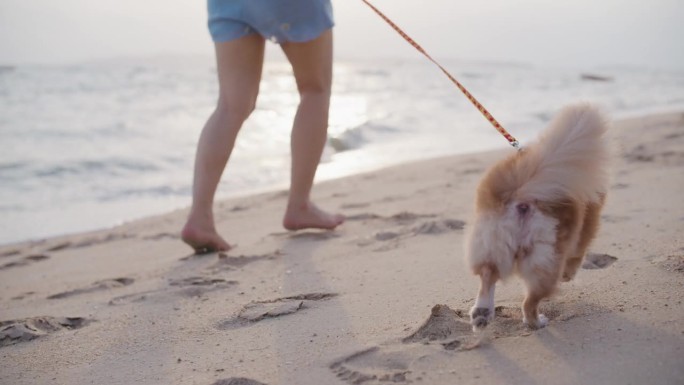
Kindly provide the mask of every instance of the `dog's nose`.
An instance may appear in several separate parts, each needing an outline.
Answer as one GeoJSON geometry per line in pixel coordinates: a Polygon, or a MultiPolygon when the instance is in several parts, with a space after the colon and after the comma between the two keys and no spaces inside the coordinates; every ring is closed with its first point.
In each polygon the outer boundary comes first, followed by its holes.
{"type": "Polygon", "coordinates": [[[530,208],[529,204],[525,203],[519,203],[516,207],[518,212],[520,215],[524,215],[528,213],[530,209],[530,208]]]}

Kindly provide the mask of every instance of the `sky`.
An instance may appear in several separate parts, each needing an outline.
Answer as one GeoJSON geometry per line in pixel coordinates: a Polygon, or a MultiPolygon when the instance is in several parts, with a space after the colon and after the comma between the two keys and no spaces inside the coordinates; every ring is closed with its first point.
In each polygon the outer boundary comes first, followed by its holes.
{"type": "MultiPolygon", "coordinates": [[[[479,60],[586,69],[610,66],[684,70],[684,0],[555,0],[491,0],[487,1],[443,0],[371,0],[437,59],[479,60]]],[[[206,1],[196,0],[0,0],[0,65],[77,63],[112,58],[184,54],[212,55],[213,47],[206,26],[206,1]]],[[[415,58],[419,55],[379,18],[360,0],[333,0],[336,21],[335,36],[335,54],[337,59],[415,58]]],[[[267,58],[282,58],[277,46],[269,44],[267,58]]]]}

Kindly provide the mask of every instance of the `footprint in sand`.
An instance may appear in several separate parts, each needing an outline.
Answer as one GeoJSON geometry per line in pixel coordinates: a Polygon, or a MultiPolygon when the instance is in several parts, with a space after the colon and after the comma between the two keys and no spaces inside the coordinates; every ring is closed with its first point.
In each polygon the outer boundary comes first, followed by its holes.
{"type": "Polygon", "coordinates": [[[375,234],[374,239],[380,241],[387,241],[401,236],[402,234],[398,232],[388,231],[383,231],[375,234]]]}
{"type": "Polygon", "coordinates": [[[32,263],[41,261],[49,259],[49,257],[41,254],[35,255],[30,255],[23,258],[19,260],[0,265],[0,270],[5,270],[11,268],[17,267],[26,266],[32,263]]]}
{"type": "Polygon", "coordinates": [[[437,234],[458,230],[462,230],[465,226],[465,222],[460,220],[454,219],[446,219],[439,221],[431,221],[425,222],[414,228],[411,232],[415,235],[426,234],[432,235],[437,234]]]}
{"type": "Polygon", "coordinates": [[[662,138],[668,141],[684,137],[684,133],[674,133],[672,134],[668,134],[662,138]]]}
{"type": "MultiPolygon", "coordinates": [[[[481,334],[473,334],[469,319],[468,312],[464,310],[454,310],[445,305],[437,305],[432,308],[430,316],[415,332],[397,341],[392,341],[350,355],[332,363],[329,368],[340,379],[350,384],[384,384],[389,382],[402,383],[411,383],[419,380],[419,373],[426,370],[431,360],[440,358],[447,354],[463,354],[480,346],[490,340],[502,338],[528,336],[535,332],[523,325],[520,308],[503,306],[496,307],[494,319],[481,334]]],[[[542,310],[550,320],[564,321],[583,315],[595,314],[604,311],[595,306],[578,304],[550,304],[543,305],[542,310]]]]}
{"type": "Polygon", "coordinates": [[[363,384],[367,383],[378,384],[390,382],[399,383],[415,381],[412,368],[416,362],[418,357],[424,357],[428,354],[445,350],[452,351],[463,350],[466,344],[472,344],[474,340],[465,312],[459,310],[455,311],[444,305],[437,305],[432,308],[431,313],[427,321],[413,333],[397,342],[395,341],[355,353],[331,364],[330,368],[338,378],[351,384],[363,384]]]}
{"type": "Polygon", "coordinates": [[[642,144],[635,147],[623,156],[630,162],[656,162],[669,166],[680,166],[684,164],[684,152],[678,151],[671,151],[653,152],[648,149],[642,144]]]}
{"type": "Polygon", "coordinates": [[[684,253],[679,255],[670,255],[662,259],[658,262],[659,266],[663,268],[668,271],[671,271],[680,273],[684,273],[684,253]]]}
{"type": "Polygon", "coordinates": [[[146,301],[151,298],[155,298],[172,301],[178,296],[187,297],[200,297],[209,292],[226,289],[238,284],[237,281],[227,280],[216,278],[197,276],[188,277],[169,280],[170,289],[164,289],[152,290],[115,297],[108,302],[109,305],[116,306],[146,301]]]}
{"type": "Polygon", "coordinates": [[[412,382],[410,366],[412,360],[411,355],[400,350],[395,352],[392,348],[387,348],[383,351],[378,347],[374,347],[351,355],[342,360],[333,363],[330,367],[331,371],[341,380],[351,384],[358,385],[368,383],[374,384],[412,382]]]}
{"type": "MultiPolygon", "coordinates": [[[[412,224],[421,219],[436,218],[437,214],[420,214],[409,212],[401,212],[399,213],[385,217],[371,213],[364,213],[346,217],[348,221],[357,221],[380,220],[391,223],[398,226],[404,226],[412,224]]],[[[465,222],[457,219],[445,219],[443,220],[437,220],[427,221],[419,225],[410,231],[415,235],[420,234],[437,234],[449,231],[458,230],[464,228],[465,222]]]]}
{"type": "Polygon", "coordinates": [[[5,321],[0,321],[0,347],[12,345],[36,339],[61,330],[70,330],[82,328],[92,321],[79,317],[54,317],[44,316],[42,317],[35,317],[17,320],[5,321]]]}
{"type": "Polygon", "coordinates": [[[403,225],[412,223],[419,219],[424,218],[433,218],[437,216],[434,214],[419,214],[408,212],[402,212],[389,216],[382,216],[377,214],[371,213],[363,213],[352,215],[347,216],[346,219],[348,221],[361,221],[378,220],[382,220],[394,223],[399,225],[403,225]]]}
{"type": "Polygon", "coordinates": [[[69,246],[73,248],[79,248],[92,246],[105,243],[127,239],[136,237],[134,234],[125,234],[127,233],[119,234],[115,233],[111,233],[103,236],[93,237],[87,238],[80,241],[69,246]]]}
{"type": "Polygon", "coordinates": [[[618,223],[627,221],[631,219],[631,217],[627,216],[612,215],[606,214],[601,216],[601,219],[606,222],[611,223],[618,223]]]}
{"type": "Polygon", "coordinates": [[[388,196],[384,197],[377,202],[384,203],[389,203],[406,200],[409,197],[401,195],[400,195],[397,195],[393,196],[388,196]]]}
{"type": "Polygon", "coordinates": [[[232,271],[243,267],[249,264],[262,260],[273,260],[281,256],[283,254],[279,249],[274,252],[260,255],[248,255],[233,256],[223,253],[219,253],[217,262],[205,269],[211,274],[215,274],[227,271],[232,271]]]}
{"type": "Polygon", "coordinates": [[[468,321],[468,316],[464,311],[458,310],[453,310],[445,305],[435,305],[432,309],[428,320],[412,334],[402,339],[401,343],[428,343],[436,341],[448,350],[453,350],[456,346],[460,345],[459,341],[471,333],[471,326],[468,321]]]}
{"type": "Polygon", "coordinates": [[[345,203],[347,204],[343,204],[339,207],[342,209],[352,209],[365,208],[371,205],[369,204],[371,203],[345,203]]]}
{"type": "Polygon", "coordinates": [[[410,212],[401,212],[384,219],[399,224],[409,224],[414,222],[419,219],[426,218],[433,218],[437,216],[434,214],[418,214],[410,212]]]}
{"type": "Polygon", "coordinates": [[[63,250],[68,249],[80,248],[87,247],[110,242],[115,241],[136,237],[132,234],[128,234],[110,233],[101,236],[87,237],[89,238],[82,239],[76,242],[68,241],[60,242],[46,248],[45,251],[48,252],[54,252],[63,250]]]}
{"type": "Polygon", "coordinates": [[[229,209],[230,212],[236,212],[245,211],[250,209],[250,207],[246,205],[236,205],[229,209]]]}
{"type": "Polygon", "coordinates": [[[0,258],[3,257],[8,257],[17,255],[21,254],[21,251],[18,249],[8,249],[10,250],[5,250],[1,252],[0,253],[0,258]]]}
{"type": "Polygon", "coordinates": [[[338,295],[334,293],[310,293],[305,294],[249,303],[234,317],[219,324],[218,328],[222,330],[233,329],[246,326],[269,318],[275,318],[296,313],[301,310],[309,308],[316,302],[330,299],[338,295]]]}
{"type": "Polygon", "coordinates": [[[11,300],[21,300],[30,296],[34,295],[36,293],[32,291],[28,291],[30,292],[26,292],[19,295],[11,298],[11,300]]]}
{"type": "Polygon", "coordinates": [[[180,279],[173,279],[169,281],[169,286],[181,288],[178,292],[180,295],[188,297],[200,297],[206,293],[218,290],[222,290],[238,284],[238,282],[232,280],[228,281],[224,279],[198,276],[189,277],[180,279]]]}
{"type": "Polygon", "coordinates": [[[224,284],[233,281],[227,281],[223,279],[197,276],[196,276],[179,279],[173,279],[169,281],[170,286],[186,287],[197,286],[214,286],[220,284],[224,284]]]}
{"type": "Polygon", "coordinates": [[[267,385],[265,384],[251,379],[243,378],[231,378],[227,379],[222,379],[215,382],[211,385],[267,385]]]}
{"type": "Polygon", "coordinates": [[[23,259],[22,260],[16,261],[11,262],[0,265],[0,270],[4,270],[17,267],[25,266],[29,264],[31,262],[23,259]]]}
{"type": "Polygon", "coordinates": [[[129,304],[133,303],[137,303],[146,301],[149,297],[154,296],[158,294],[163,293],[161,290],[151,290],[142,292],[118,296],[110,300],[108,303],[111,306],[117,306],[129,304]]]}
{"type": "Polygon", "coordinates": [[[63,250],[73,246],[72,242],[67,241],[66,242],[62,242],[49,247],[44,250],[50,252],[51,252],[63,250]]]}
{"type": "Polygon", "coordinates": [[[90,286],[86,287],[59,293],[52,295],[48,296],[47,299],[60,299],[78,295],[107,290],[126,286],[130,285],[134,283],[134,279],[126,277],[122,277],[120,278],[110,279],[93,282],[90,286]]]}
{"type": "Polygon", "coordinates": [[[376,241],[386,242],[389,241],[394,241],[389,244],[385,244],[373,250],[376,251],[386,251],[397,247],[399,240],[407,237],[421,235],[436,235],[444,233],[463,229],[466,222],[455,219],[446,219],[444,220],[430,221],[424,222],[411,229],[402,228],[398,230],[390,231],[381,231],[377,233],[371,238],[367,238],[357,242],[357,246],[367,246],[372,244],[376,241]]]}
{"type": "Polygon", "coordinates": [[[371,213],[359,213],[361,214],[350,215],[346,216],[345,220],[348,221],[364,221],[380,219],[382,217],[378,215],[371,213]]]}
{"type": "Polygon", "coordinates": [[[607,254],[589,253],[585,257],[585,259],[581,267],[584,269],[603,269],[609,266],[615,262],[618,258],[607,254]]]}

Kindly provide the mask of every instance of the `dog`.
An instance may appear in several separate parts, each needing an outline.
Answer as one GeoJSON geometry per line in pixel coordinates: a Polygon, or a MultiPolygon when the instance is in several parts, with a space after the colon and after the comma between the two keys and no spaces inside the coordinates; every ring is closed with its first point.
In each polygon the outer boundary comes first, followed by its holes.
{"type": "Polygon", "coordinates": [[[563,108],[534,143],[498,162],[486,172],[477,189],[474,221],[467,238],[465,255],[472,272],[480,277],[480,286],[476,302],[469,314],[474,331],[485,327],[494,317],[494,295],[496,282],[515,274],[524,280],[527,290],[522,306],[523,322],[534,330],[547,325],[548,319],[538,312],[540,301],[550,296],[560,281],[571,281],[581,264],[588,247],[596,235],[600,222],[600,213],[605,201],[608,185],[608,167],[609,153],[606,135],[609,125],[608,120],[598,109],[588,104],[577,104],[563,108]]]}

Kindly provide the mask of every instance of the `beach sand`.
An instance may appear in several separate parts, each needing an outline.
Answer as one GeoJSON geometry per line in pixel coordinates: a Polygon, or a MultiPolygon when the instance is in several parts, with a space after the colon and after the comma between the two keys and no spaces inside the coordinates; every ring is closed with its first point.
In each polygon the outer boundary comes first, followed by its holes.
{"type": "Polygon", "coordinates": [[[496,319],[483,335],[472,334],[466,313],[474,301],[478,283],[463,263],[463,238],[472,214],[475,186],[486,168],[513,149],[428,160],[318,184],[314,196],[323,208],[344,212],[348,221],[335,232],[284,232],[280,224],[287,192],[274,192],[218,202],[217,219],[220,232],[238,247],[225,254],[194,255],[177,237],[187,209],[106,230],[0,247],[0,384],[240,384],[297,385],[410,383],[429,384],[684,384],[684,113],[670,113],[617,122],[612,129],[614,147],[613,178],[599,236],[591,247],[591,256],[574,281],[562,285],[556,295],[540,308],[550,319],[549,327],[534,331],[522,327],[519,309],[524,289],[517,278],[498,286],[496,319]]]}

